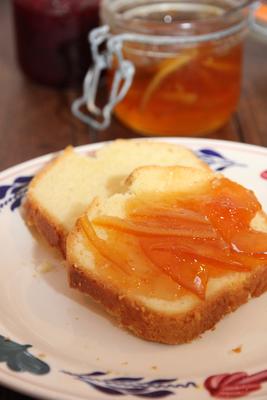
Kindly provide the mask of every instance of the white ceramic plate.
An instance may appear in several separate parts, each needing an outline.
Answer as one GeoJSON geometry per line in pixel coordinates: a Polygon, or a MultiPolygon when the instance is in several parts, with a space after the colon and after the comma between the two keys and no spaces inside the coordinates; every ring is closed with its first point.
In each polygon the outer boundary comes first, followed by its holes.
{"type": "MultiPolygon", "coordinates": [[[[49,155],[19,165],[0,173],[0,242],[1,254],[0,282],[0,382],[14,389],[41,398],[62,400],[69,399],[114,400],[118,397],[132,399],[142,398],[205,399],[225,397],[232,398],[247,396],[251,399],[266,399],[267,393],[267,294],[253,300],[222,320],[213,331],[209,331],[193,343],[179,346],[169,346],[146,342],[135,337],[114,325],[96,305],[79,293],[68,288],[66,273],[60,260],[35,241],[23,221],[18,207],[30,177],[53,157],[49,155]],[[53,269],[45,273],[40,271],[48,260],[53,269]]],[[[227,176],[254,190],[267,211],[267,149],[230,142],[196,139],[162,139],[166,141],[182,144],[193,149],[215,169],[223,171],[227,176]]],[[[101,144],[82,146],[78,151],[85,154],[97,149],[101,144]]]]}

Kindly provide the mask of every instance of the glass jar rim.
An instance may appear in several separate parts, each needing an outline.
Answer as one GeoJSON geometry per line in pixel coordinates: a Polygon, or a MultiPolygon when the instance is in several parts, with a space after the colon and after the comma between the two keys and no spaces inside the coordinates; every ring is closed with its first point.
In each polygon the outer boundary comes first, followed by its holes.
{"type": "MultiPolygon", "coordinates": [[[[151,30],[158,30],[158,33],[169,36],[175,35],[178,31],[187,34],[201,26],[203,26],[208,23],[216,31],[216,25],[223,24],[226,28],[229,24],[233,25],[237,24],[246,17],[239,14],[246,10],[256,1],[254,0],[239,0],[237,5],[232,1],[223,0],[225,4],[229,8],[217,7],[223,11],[216,15],[212,15],[197,19],[191,19],[172,20],[167,22],[163,20],[154,21],[149,18],[143,18],[132,16],[130,19],[128,10],[128,17],[125,19],[125,12],[121,12],[121,8],[125,0],[102,0],[101,14],[102,20],[112,28],[115,27],[120,31],[126,30],[129,31],[144,34],[150,34],[151,30]],[[160,32],[160,28],[164,30],[160,32]]],[[[175,4],[176,6],[183,5],[193,5],[197,3],[199,8],[202,5],[216,9],[215,3],[211,4],[205,0],[201,3],[193,0],[189,2],[184,0],[175,3],[171,0],[159,3],[158,0],[155,0],[155,5],[160,4],[175,4]]],[[[142,5],[142,0],[132,0],[131,2],[127,0],[127,5],[133,5],[133,9],[135,3],[142,5]]]]}

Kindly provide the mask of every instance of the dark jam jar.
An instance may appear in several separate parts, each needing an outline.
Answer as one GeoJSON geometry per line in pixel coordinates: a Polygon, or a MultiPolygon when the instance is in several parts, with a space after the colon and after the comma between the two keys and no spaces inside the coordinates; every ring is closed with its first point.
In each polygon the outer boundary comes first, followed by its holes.
{"type": "Polygon", "coordinates": [[[73,86],[81,83],[91,61],[89,47],[87,37],[90,30],[98,25],[98,10],[99,0],[13,0],[13,4],[18,60],[21,68],[26,75],[35,81],[44,84],[59,87],[73,86]]]}

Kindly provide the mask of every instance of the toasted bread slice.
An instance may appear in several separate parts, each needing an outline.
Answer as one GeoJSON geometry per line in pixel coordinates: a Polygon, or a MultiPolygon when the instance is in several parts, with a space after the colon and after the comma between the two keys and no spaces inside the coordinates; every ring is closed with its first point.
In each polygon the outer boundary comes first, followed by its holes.
{"type": "MultiPolygon", "coordinates": [[[[183,287],[177,298],[169,296],[164,291],[165,285],[169,291],[175,290],[173,285],[179,286],[167,276],[154,273],[153,267],[148,261],[144,266],[144,260],[140,259],[138,251],[134,254],[127,250],[124,254],[117,249],[121,246],[119,238],[123,239],[128,235],[124,231],[117,233],[117,248],[110,248],[110,255],[105,253],[95,240],[90,230],[86,232],[83,224],[84,220],[88,221],[99,239],[106,243],[108,232],[96,223],[98,217],[111,217],[123,219],[126,215],[126,206],[129,200],[136,198],[146,199],[148,209],[153,206],[155,200],[159,200],[168,194],[179,196],[197,196],[207,190],[211,183],[216,185],[223,177],[204,169],[198,169],[187,167],[143,167],[134,171],[127,180],[129,187],[127,192],[113,195],[108,198],[99,198],[94,201],[86,214],[77,221],[75,229],[69,234],[67,241],[67,259],[69,263],[69,278],[71,287],[76,288],[102,304],[121,326],[128,329],[138,336],[147,340],[170,344],[176,344],[188,342],[197,337],[206,330],[210,329],[226,314],[236,309],[242,304],[248,301],[250,297],[262,294],[267,288],[267,259],[263,260],[250,270],[233,270],[221,275],[209,278],[204,299],[183,287]],[[151,289],[145,291],[139,290],[144,283],[151,289]],[[123,266],[127,263],[130,267],[125,273],[123,266]]],[[[251,222],[251,227],[259,231],[267,231],[267,219],[263,211],[259,211],[251,222]]]]}
{"type": "Polygon", "coordinates": [[[104,146],[91,157],[77,154],[70,146],[60,155],[37,174],[30,184],[25,204],[26,218],[27,222],[35,227],[47,241],[51,245],[59,249],[65,255],[66,238],[68,233],[74,226],[77,219],[88,207],[94,196],[104,197],[117,192],[123,192],[125,188],[124,180],[136,167],[148,165],[181,165],[197,167],[205,170],[209,167],[200,160],[189,150],[183,147],[175,145],[150,141],[118,140],[104,146]]]}

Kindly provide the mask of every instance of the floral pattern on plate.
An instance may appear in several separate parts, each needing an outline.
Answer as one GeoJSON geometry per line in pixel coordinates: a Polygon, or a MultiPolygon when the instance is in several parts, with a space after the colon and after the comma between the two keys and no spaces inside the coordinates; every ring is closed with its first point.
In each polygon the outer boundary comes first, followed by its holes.
{"type": "Polygon", "coordinates": [[[43,375],[49,373],[50,369],[49,365],[38,358],[29,353],[28,349],[32,347],[32,346],[28,344],[24,345],[19,344],[1,335],[0,336],[0,362],[5,362],[8,368],[16,372],[28,372],[32,374],[39,375],[43,375]]]}
{"type": "Polygon", "coordinates": [[[0,212],[4,207],[9,205],[10,206],[10,210],[13,211],[19,207],[20,207],[22,200],[25,195],[27,191],[28,184],[29,184],[32,178],[32,176],[22,176],[14,179],[12,183],[8,185],[4,185],[0,186],[0,212]]]}
{"type": "Polygon", "coordinates": [[[257,391],[261,389],[261,384],[267,381],[267,370],[266,370],[250,375],[244,372],[238,372],[230,374],[228,373],[217,375],[211,376],[205,380],[204,385],[205,387],[213,397],[220,398],[226,398],[231,399],[243,397],[253,392],[257,391]]]}
{"type": "MultiPolygon", "coordinates": [[[[98,371],[85,374],[78,374],[62,371],[64,373],[73,377],[90,386],[100,392],[113,396],[122,396],[131,395],[136,397],[153,398],[163,398],[176,393],[177,389],[200,388],[195,382],[191,381],[184,383],[179,383],[177,379],[167,379],[147,380],[141,377],[110,377],[108,373],[98,371]]],[[[207,390],[213,398],[225,398],[230,399],[241,398],[261,389],[261,384],[267,381],[267,369],[258,373],[250,374],[243,372],[229,373],[214,375],[207,378],[201,386],[207,390]]]]}
{"type": "Polygon", "coordinates": [[[235,161],[230,159],[226,157],[221,153],[216,150],[209,148],[204,148],[197,150],[195,153],[198,157],[208,164],[215,171],[223,171],[228,168],[231,167],[235,166],[242,167],[246,167],[246,165],[235,161]]]}
{"type": "Polygon", "coordinates": [[[153,398],[162,398],[174,394],[174,390],[180,388],[186,389],[190,387],[196,388],[197,387],[196,383],[190,381],[186,383],[178,383],[176,379],[165,379],[147,380],[142,377],[112,377],[111,379],[107,373],[98,371],[96,372],[85,374],[76,374],[65,371],[63,372],[83,382],[101,392],[111,395],[130,395],[138,397],[153,398]]]}

